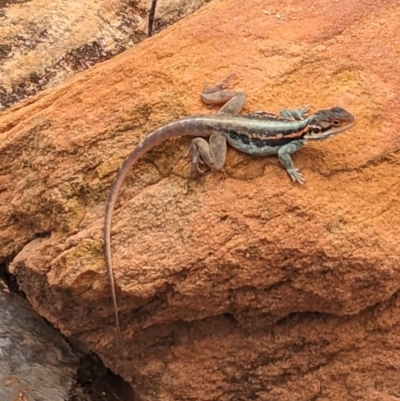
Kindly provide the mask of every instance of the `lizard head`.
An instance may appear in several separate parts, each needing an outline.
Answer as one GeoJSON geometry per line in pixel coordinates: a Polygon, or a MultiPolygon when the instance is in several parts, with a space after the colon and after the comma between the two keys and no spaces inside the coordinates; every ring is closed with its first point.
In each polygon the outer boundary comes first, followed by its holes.
{"type": "Polygon", "coordinates": [[[315,113],[310,119],[308,126],[309,130],[305,135],[303,139],[310,140],[323,140],[334,136],[350,128],[355,125],[356,121],[355,117],[350,113],[344,109],[339,107],[335,107],[328,110],[321,110],[315,113]]]}

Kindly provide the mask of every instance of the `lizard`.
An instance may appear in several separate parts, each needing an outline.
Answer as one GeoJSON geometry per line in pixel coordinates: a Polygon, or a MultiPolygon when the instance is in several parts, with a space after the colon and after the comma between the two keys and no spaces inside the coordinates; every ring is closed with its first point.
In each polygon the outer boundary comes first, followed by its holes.
{"type": "Polygon", "coordinates": [[[276,155],[292,181],[301,184],[305,183],[304,177],[294,165],[290,155],[296,152],[309,141],[325,140],[353,127],[357,121],[353,115],[341,107],[320,110],[307,117],[310,106],[281,110],[279,115],[261,111],[257,111],[246,114],[239,114],[246,100],[246,94],[242,90],[230,91],[227,82],[235,74],[231,74],[214,87],[204,86],[201,98],[204,103],[210,105],[222,105],[217,114],[203,114],[180,118],[156,129],[141,141],[128,155],[121,166],[112,184],[106,206],[103,235],[105,260],[110,282],[116,329],[120,345],[122,345],[122,336],[120,326],[111,253],[111,220],[118,193],[129,170],[136,161],[158,144],[175,137],[186,136],[196,137],[192,140],[187,154],[192,153],[191,177],[204,172],[199,166],[200,162],[206,165],[212,170],[220,170],[224,166],[228,143],[235,149],[248,154],[261,156],[276,155]],[[208,142],[203,138],[209,138],[208,142]]]}

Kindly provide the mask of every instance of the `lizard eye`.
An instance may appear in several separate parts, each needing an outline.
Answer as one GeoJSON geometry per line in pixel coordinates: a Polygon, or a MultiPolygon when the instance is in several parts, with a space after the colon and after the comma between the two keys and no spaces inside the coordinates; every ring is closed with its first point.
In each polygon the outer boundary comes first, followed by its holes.
{"type": "Polygon", "coordinates": [[[333,126],[338,127],[340,125],[340,121],[338,120],[333,120],[332,123],[333,126]]]}

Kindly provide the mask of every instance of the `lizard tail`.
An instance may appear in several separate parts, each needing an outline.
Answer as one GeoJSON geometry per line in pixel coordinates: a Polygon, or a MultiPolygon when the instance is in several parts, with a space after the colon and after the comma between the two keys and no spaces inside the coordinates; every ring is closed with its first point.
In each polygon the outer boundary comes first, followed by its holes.
{"type": "Polygon", "coordinates": [[[180,119],[170,123],[160,128],[153,132],[140,142],[130,154],[126,158],[119,170],[112,184],[107,202],[105,214],[103,235],[104,241],[104,252],[106,265],[110,281],[117,335],[120,346],[123,344],[118,311],[118,307],[115,286],[115,282],[112,264],[111,241],[111,223],[113,210],[117,199],[118,193],[127,174],[134,163],[155,146],[171,138],[187,135],[190,136],[207,136],[200,126],[204,120],[204,116],[193,116],[180,119]]]}

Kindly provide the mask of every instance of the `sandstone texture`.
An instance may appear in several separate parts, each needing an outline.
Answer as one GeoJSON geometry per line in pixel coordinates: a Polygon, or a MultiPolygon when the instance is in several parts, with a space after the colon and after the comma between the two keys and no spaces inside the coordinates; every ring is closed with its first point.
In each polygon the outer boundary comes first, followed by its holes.
{"type": "MultiPolygon", "coordinates": [[[[141,42],[147,36],[149,12],[152,0],[7,0],[0,0],[0,112],[5,109],[48,88],[57,86],[74,75],[129,48],[141,42]]],[[[153,32],[157,32],[207,3],[210,0],[157,0],[157,4],[153,32]]]]}
{"type": "Polygon", "coordinates": [[[397,400],[400,396],[400,234],[400,142],[399,138],[400,104],[400,12],[397,0],[308,0],[302,1],[217,0],[132,49],[72,77],[68,82],[46,91],[0,114],[0,260],[6,262],[35,309],[71,339],[78,340],[100,356],[106,365],[130,383],[138,399],[145,400],[344,400],[397,400]],[[152,150],[132,169],[121,191],[113,220],[112,248],[125,349],[119,350],[116,339],[109,283],[103,256],[102,229],[105,204],[113,177],[126,156],[152,129],[181,116],[216,111],[202,106],[199,96],[205,81],[213,84],[235,70],[235,84],[248,94],[245,111],[262,110],[273,112],[310,103],[313,111],[340,105],[356,115],[356,127],[330,140],[309,144],[292,158],[307,180],[305,186],[293,185],[275,157],[251,157],[229,149],[224,172],[208,173],[192,183],[187,180],[190,168],[186,153],[191,138],[174,139],[152,150]]]}

